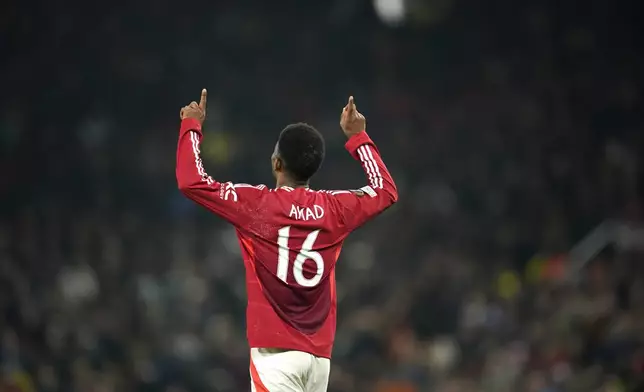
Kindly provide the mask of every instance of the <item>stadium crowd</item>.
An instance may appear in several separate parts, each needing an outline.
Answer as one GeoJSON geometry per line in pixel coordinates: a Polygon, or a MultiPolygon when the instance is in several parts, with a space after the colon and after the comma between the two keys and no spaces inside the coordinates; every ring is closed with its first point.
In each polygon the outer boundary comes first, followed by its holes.
{"type": "Polygon", "coordinates": [[[41,392],[160,392],[243,391],[249,385],[244,319],[244,274],[233,230],[184,199],[176,189],[174,166],[179,108],[207,86],[211,97],[202,148],[208,173],[219,180],[271,184],[269,158],[279,130],[289,122],[306,121],[321,129],[327,140],[327,160],[313,185],[322,189],[355,188],[366,182],[359,166],[345,153],[337,118],[348,94],[355,95],[369,128],[400,188],[400,203],[348,239],[338,265],[339,322],[330,385],[331,392],[486,392],[643,391],[644,383],[644,276],[640,253],[609,247],[581,270],[572,270],[565,254],[598,223],[613,218],[638,226],[642,220],[642,63],[641,27],[633,16],[638,5],[597,1],[414,1],[405,28],[385,27],[365,1],[290,1],[288,13],[262,0],[197,2],[181,7],[167,1],[117,3],[8,2],[1,5],[2,57],[0,64],[0,169],[0,391],[41,392]]]}

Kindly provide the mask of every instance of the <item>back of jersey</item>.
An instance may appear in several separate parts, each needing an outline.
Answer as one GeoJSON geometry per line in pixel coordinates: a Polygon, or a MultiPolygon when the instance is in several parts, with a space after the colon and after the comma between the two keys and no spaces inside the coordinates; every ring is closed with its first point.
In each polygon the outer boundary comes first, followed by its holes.
{"type": "Polygon", "coordinates": [[[277,348],[303,351],[322,357],[330,357],[335,333],[336,306],[334,269],[345,237],[352,231],[396,202],[398,196],[396,187],[374,143],[364,131],[352,136],[344,146],[355,159],[359,160],[368,179],[368,185],[353,191],[315,191],[304,188],[283,187],[272,190],[263,185],[256,186],[217,181],[205,172],[200,156],[201,124],[191,119],[182,120],[178,144],[176,176],[180,190],[189,198],[234,225],[237,231],[246,270],[248,304],[247,311],[247,334],[250,346],[257,348],[277,348]]]}
{"type": "Polygon", "coordinates": [[[263,292],[273,308],[286,323],[306,334],[311,334],[319,330],[326,320],[335,301],[334,281],[333,272],[341,249],[342,243],[348,232],[344,226],[332,193],[284,187],[273,191],[264,197],[265,209],[250,226],[251,231],[259,234],[261,238],[252,239],[241,232],[242,243],[250,241],[254,242],[254,271],[263,292]]]}

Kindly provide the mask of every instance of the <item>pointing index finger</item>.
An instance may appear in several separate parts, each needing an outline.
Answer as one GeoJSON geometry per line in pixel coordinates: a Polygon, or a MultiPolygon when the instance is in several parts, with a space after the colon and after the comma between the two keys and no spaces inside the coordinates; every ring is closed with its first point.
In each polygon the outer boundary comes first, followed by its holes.
{"type": "Polygon", "coordinates": [[[201,93],[201,97],[200,101],[199,106],[202,110],[205,110],[206,109],[207,99],[207,90],[205,89],[203,89],[201,93]]]}
{"type": "Polygon", "coordinates": [[[350,96],[348,101],[347,108],[348,112],[351,113],[354,111],[355,111],[355,107],[354,98],[353,96],[350,96]]]}

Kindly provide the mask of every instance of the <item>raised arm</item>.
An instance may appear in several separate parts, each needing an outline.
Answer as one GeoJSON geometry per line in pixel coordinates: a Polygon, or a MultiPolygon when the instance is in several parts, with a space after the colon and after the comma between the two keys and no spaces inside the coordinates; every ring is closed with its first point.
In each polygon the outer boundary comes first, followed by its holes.
{"type": "Polygon", "coordinates": [[[348,230],[352,230],[360,226],[398,201],[398,192],[393,179],[383,161],[377,148],[365,131],[351,137],[345,146],[352,156],[361,163],[369,184],[357,190],[332,192],[340,207],[341,215],[345,226],[348,230]]]}
{"type": "Polygon", "coordinates": [[[368,181],[368,185],[363,187],[358,190],[333,192],[339,207],[344,226],[348,230],[353,230],[394,204],[398,199],[398,194],[396,186],[392,177],[384,163],[376,146],[366,132],[366,121],[363,115],[358,112],[351,96],[347,105],[343,110],[340,123],[344,132],[349,139],[344,146],[356,160],[360,161],[368,181]]]}
{"type": "Polygon", "coordinates": [[[206,173],[200,154],[200,144],[203,137],[202,130],[202,123],[205,118],[206,96],[207,91],[203,90],[200,104],[193,102],[181,110],[181,123],[177,148],[176,163],[176,177],[179,190],[190,199],[238,227],[243,227],[250,221],[254,207],[268,190],[264,185],[253,186],[245,184],[234,184],[230,182],[220,182],[214,179],[206,173]]]}

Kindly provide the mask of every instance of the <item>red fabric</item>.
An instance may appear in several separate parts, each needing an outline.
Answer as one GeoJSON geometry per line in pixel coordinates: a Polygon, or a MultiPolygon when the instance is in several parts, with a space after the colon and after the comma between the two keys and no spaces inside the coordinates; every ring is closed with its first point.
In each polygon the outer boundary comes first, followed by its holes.
{"type": "Polygon", "coordinates": [[[346,147],[353,157],[361,162],[370,184],[356,191],[318,191],[302,188],[288,188],[270,189],[263,185],[255,186],[218,181],[209,176],[203,168],[199,148],[202,137],[201,126],[197,121],[188,119],[181,122],[177,152],[176,175],[179,189],[189,198],[235,226],[245,265],[248,301],[247,314],[247,336],[251,347],[292,349],[307,352],[317,356],[330,358],[336,327],[336,302],[334,269],[344,240],[349,233],[393,204],[397,199],[397,189],[373,142],[365,132],[355,135],[346,143],[346,147]]]}
{"type": "Polygon", "coordinates": [[[252,359],[251,359],[250,363],[250,367],[251,381],[253,384],[255,388],[256,392],[269,392],[268,390],[261,380],[252,359]]]}

